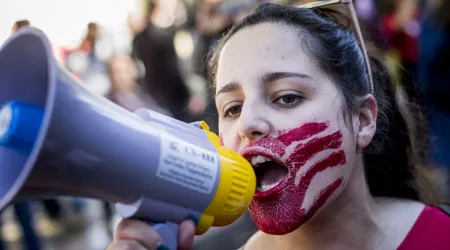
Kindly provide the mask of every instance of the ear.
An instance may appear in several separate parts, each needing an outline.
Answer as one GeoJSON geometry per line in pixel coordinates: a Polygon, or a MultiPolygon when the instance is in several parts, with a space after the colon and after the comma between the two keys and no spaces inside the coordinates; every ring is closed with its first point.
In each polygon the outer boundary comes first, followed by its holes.
{"type": "Polygon", "coordinates": [[[378,109],[377,102],[372,94],[369,94],[360,99],[360,109],[358,115],[359,125],[357,129],[357,147],[361,149],[368,146],[372,140],[376,132],[376,125],[378,109]]]}

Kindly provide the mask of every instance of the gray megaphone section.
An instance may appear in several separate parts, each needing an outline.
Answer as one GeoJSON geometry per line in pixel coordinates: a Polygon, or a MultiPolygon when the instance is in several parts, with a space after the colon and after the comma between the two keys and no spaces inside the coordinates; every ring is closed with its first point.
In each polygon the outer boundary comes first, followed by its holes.
{"type": "MultiPolygon", "coordinates": [[[[203,192],[171,183],[165,179],[156,177],[160,154],[161,133],[168,133],[174,138],[181,138],[211,152],[216,151],[207,139],[201,141],[198,134],[189,134],[182,130],[177,130],[163,124],[145,121],[138,116],[85,89],[60,66],[54,60],[47,37],[40,30],[29,28],[18,32],[3,45],[0,51],[0,106],[12,100],[20,101],[39,106],[45,110],[40,132],[30,154],[24,155],[5,147],[0,147],[0,210],[4,209],[7,205],[22,199],[41,198],[47,196],[75,196],[101,199],[116,203],[133,204],[148,198],[166,204],[171,204],[197,212],[196,217],[204,211],[213,197],[217,188],[220,171],[220,166],[212,168],[216,172],[207,191],[203,192]]],[[[161,213],[161,218],[176,221],[181,218],[166,218],[161,213]]],[[[162,204],[161,211],[165,210],[162,204]]]]}

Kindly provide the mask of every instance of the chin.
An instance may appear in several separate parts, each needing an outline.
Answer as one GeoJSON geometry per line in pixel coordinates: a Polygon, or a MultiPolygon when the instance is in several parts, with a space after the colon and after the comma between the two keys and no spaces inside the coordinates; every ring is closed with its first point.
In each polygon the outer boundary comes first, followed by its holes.
{"type": "Polygon", "coordinates": [[[263,208],[257,204],[252,203],[250,206],[250,213],[256,226],[265,233],[275,235],[284,235],[290,233],[294,231],[310,220],[315,214],[314,212],[307,212],[303,209],[293,207],[285,206],[286,209],[280,210],[277,208],[263,208]]]}
{"type": "Polygon", "coordinates": [[[343,187],[343,178],[341,177],[324,188],[320,192],[308,197],[316,197],[311,200],[305,197],[307,186],[299,185],[299,187],[285,185],[279,192],[269,194],[263,197],[255,197],[249,207],[250,213],[255,224],[260,230],[268,234],[277,235],[282,235],[290,233],[294,231],[309,221],[318,214],[339,195],[343,187]],[[308,209],[302,208],[302,204],[310,204],[308,209]]]}
{"type": "Polygon", "coordinates": [[[259,212],[255,213],[250,210],[250,213],[258,229],[265,233],[273,235],[283,235],[288,234],[294,231],[307,222],[307,219],[301,219],[297,221],[293,221],[289,220],[287,221],[283,221],[279,220],[280,218],[261,215],[259,212]]]}

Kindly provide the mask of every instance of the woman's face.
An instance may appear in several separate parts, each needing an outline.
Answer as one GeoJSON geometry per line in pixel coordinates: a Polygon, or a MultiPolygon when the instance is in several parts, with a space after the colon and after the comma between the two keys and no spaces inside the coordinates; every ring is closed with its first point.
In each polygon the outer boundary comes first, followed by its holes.
{"type": "MultiPolygon", "coordinates": [[[[343,116],[343,97],[333,82],[302,49],[302,43],[297,33],[280,24],[264,23],[242,29],[230,38],[222,49],[218,63],[216,97],[216,103],[219,114],[219,127],[222,143],[242,155],[251,162],[254,167],[258,182],[257,190],[250,206],[250,211],[255,222],[262,231],[273,234],[286,234],[296,229],[339,195],[348,181],[357,158],[358,147],[355,132],[351,131],[343,116]]],[[[358,128],[358,119],[353,117],[351,121],[358,128]]]]}

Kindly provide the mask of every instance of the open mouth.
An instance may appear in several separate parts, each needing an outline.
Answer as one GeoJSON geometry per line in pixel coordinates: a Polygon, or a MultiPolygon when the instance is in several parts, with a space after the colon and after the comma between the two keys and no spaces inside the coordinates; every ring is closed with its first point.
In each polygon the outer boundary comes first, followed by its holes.
{"type": "Polygon", "coordinates": [[[282,180],[283,180],[287,177],[289,172],[287,167],[273,160],[268,157],[261,155],[255,155],[248,158],[252,165],[254,169],[256,175],[257,181],[257,185],[256,192],[265,192],[270,190],[274,188],[280,184],[282,180]]]}

